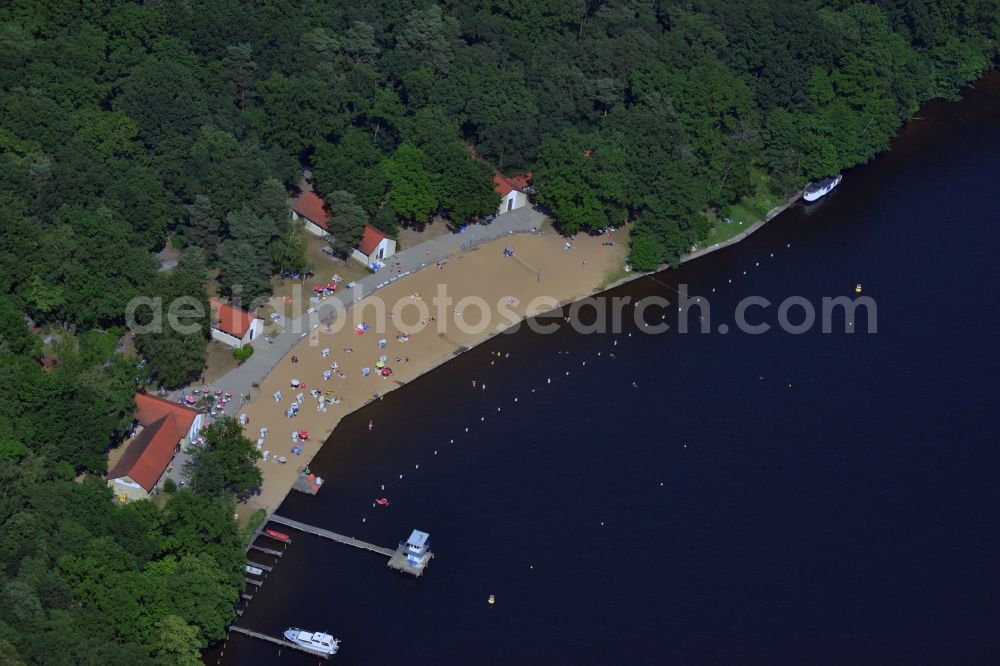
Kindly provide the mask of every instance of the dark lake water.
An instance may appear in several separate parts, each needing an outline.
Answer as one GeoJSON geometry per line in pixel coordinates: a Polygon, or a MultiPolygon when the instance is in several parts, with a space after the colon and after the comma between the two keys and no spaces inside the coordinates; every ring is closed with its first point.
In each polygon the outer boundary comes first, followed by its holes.
{"type": "MultiPolygon", "coordinates": [[[[565,327],[551,336],[522,331],[498,337],[343,421],[313,464],[328,483],[316,497],[293,494],[280,509],[282,515],[391,547],[416,527],[430,532],[435,558],[420,581],[389,571],[382,557],[291,531],[294,540],[238,623],[275,636],[291,625],[329,631],[344,641],[332,663],[541,664],[777,664],[997,664],[1000,628],[1000,449],[996,423],[1000,284],[995,249],[1000,241],[1000,77],[994,76],[965,92],[962,103],[930,103],[901,134],[890,153],[847,174],[840,188],[813,207],[796,206],[742,243],[681,268],[620,287],[609,295],[674,297],[677,284],[711,300],[711,326],[733,321],[734,307],[746,296],[763,296],[776,305],[749,318],[776,324],[778,302],[799,295],[818,305],[823,297],[851,295],[857,282],[877,304],[877,334],[844,334],[841,315],[832,334],[806,333],[647,335],[628,318],[621,334],[579,335],[565,327]],[[376,511],[370,503],[384,494],[392,505],[376,511]],[[488,390],[471,390],[470,379],[488,383],[488,390]]],[[[317,659],[236,636],[225,645],[223,664],[311,664],[317,659]]],[[[646,318],[657,324],[662,310],[651,308],[646,318]]]]}

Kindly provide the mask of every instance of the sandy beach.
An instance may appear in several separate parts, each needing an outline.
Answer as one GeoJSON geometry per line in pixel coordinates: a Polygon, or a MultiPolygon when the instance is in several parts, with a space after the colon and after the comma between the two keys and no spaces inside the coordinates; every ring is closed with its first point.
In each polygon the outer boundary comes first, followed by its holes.
{"type": "Polygon", "coordinates": [[[521,320],[594,293],[608,275],[622,266],[627,251],[626,230],[618,231],[615,245],[605,245],[607,237],[580,237],[566,250],[566,239],[558,234],[518,235],[486,243],[398,280],[359,302],[331,324],[320,324],[275,366],[240,413],[249,418],[245,431],[250,440],[257,440],[262,427],[268,429],[260,449],[268,452],[268,461],[258,461],[264,477],[260,493],[238,507],[242,519],[262,507],[272,513],[287,495],[303,467],[307,466],[342,418],[375,398],[405,384],[521,320]],[[382,377],[377,364],[383,356],[392,375],[382,377]],[[308,431],[308,442],[293,442],[292,432],[308,431]],[[285,416],[293,404],[298,404],[297,416],[285,416]],[[359,334],[354,326],[361,322],[369,329],[359,334]],[[299,455],[290,453],[293,445],[302,446],[299,455]],[[274,462],[277,456],[288,458],[285,464],[274,462]],[[508,246],[515,250],[512,257],[504,252],[508,246]],[[299,381],[299,388],[292,388],[293,379],[299,381]],[[490,311],[486,322],[483,311],[490,311]]]}

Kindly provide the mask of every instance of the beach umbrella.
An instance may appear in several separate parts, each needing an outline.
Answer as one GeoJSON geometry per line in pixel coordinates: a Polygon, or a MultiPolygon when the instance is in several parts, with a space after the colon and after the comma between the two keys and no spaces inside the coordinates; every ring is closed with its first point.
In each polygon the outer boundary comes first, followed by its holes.
{"type": "Polygon", "coordinates": [[[322,285],[318,284],[314,286],[314,292],[319,293],[323,291],[324,289],[322,285]]]}
{"type": "Polygon", "coordinates": [[[381,374],[386,377],[392,374],[392,373],[391,369],[387,367],[383,367],[381,370],[381,374]]]}
{"type": "Polygon", "coordinates": [[[329,283],[328,283],[326,288],[331,291],[335,290],[337,285],[332,282],[329,283]]]}
{"type": "Polygon", "coordinates": [[[189,404],[193,404],[198,401],[197,400],[193,395],[189,395],[185,397],[185,401],[189,404]]]}
{"type": "Polygon", "coordinates": [[[292,378],[290,382],[291,387],[295,388],[300,386],[300,381],[297,379],[292,378]]]}
{"type": "Polygon", "coordinates": [[[380,369],[384,368],[386,365],[386,363],[385,362],[380,360],[381,361],[376,362],[376,367],[380,369]]]}

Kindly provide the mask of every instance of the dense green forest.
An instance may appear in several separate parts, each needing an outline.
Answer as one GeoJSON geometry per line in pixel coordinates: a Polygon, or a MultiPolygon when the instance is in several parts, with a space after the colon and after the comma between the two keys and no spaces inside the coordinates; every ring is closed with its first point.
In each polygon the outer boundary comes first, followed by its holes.
{"type": "Polygon", "coordinates": [[[161,508],[148,503],[116,507],[98,475],[106,471],[106,449],[121,442],[133,419],[133,394],[152,366],[157,384],[180,387],[201,372],[209,326],[206,315],[193,333],[153,332],[136,335],[136,350],[151,363],[144,369],[118,345],[132,298],[192,296],[206,306],[209,275],[223,294],[250,304],[270,294],[270,275],[307,269],[303,238],[288,216],[288,197],[307,168],[328,204],[340,247],[367,221],[387,230],[443,216],[455,225],[476,221],[496,208],[491,174],[533,170],[537,200],[570,235],[630,221],[632,265],[644,270],[674,260],[709,235],[712,222],[765,186],[778,196],[874,157],[924,99],[947,97],[997,63],[1000,5],[996,0],[511,0],[326,2],[319,0],[177,0],[60,2],[9,0],[0,5],[0,523],[0,664],[197,663],[197,649],[222,635],[241,584],[239,539],[231,517],[233,499],[253,485],[245,470],[225,475],[207,466],[195,489],[174,494],[161,508]],[[154,254],[169,244],[183,250],[177,269],[162,272],[154,254]]]}

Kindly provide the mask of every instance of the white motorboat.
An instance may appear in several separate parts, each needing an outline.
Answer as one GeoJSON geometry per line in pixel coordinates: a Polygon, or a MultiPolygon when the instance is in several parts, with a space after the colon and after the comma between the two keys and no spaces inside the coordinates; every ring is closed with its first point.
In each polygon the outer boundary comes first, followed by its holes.
{"type": "Polygon", "coordinates": [[[842,174],[837,176],[824,179],[816,182],[812,182],[807,185],[804,190],[803,197],[807,202],[812,202],[817,200],[831,191],[839,185],[842,180],[842,174]]]}
{"type": "Polygon", "coordinates": [[[332,638],[332,635],[319,632],[311,632],[297,628],[289,628],[284,632],[284,636],[288,641],[309,649],[331,655],[338,651],[340,640],[332,638]]]}

